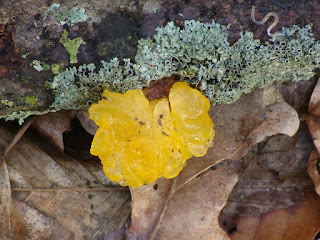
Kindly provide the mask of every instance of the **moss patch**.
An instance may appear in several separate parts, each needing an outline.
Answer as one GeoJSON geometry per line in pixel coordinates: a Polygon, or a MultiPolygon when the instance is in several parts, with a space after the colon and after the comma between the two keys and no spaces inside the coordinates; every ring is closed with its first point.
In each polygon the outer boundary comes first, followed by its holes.
{"type": "Polygon", "coordinates": [[[26,96],[22,98],[25,104],[32,106],[35,106],[37,103],[37,99],[35,95],[29,95],[27,96],[26,96]]]}

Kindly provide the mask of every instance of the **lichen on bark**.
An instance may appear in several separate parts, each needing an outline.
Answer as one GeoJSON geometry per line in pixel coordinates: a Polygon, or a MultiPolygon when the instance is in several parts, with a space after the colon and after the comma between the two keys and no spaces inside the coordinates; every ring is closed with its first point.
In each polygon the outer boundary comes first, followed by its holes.
{"type": "MultiPolygon", "coordinates": [[[[235,35],[235,26],[239,28],[241,22],[236,23],[229,28],[217,23],[227,24],[225,16],[231,16],[230,21],[238,17],[246,26],[256,34],[261,26],[252,29],[249,18],[241,16],[236,12],[232,13],[226,8],[221,8],[218,15],[210,12],[215,6],[205,1],[200,12],[199,6],[188,3],[179,7],[167,3],[158,5],[152,1],[138,1],[138,6],[129,1],[120,3],[116,1],[105,6],[99,5],[99,0],[89,2],[80,0],[77,6],[70,2],[59,5],[60,14],[73,10],[81,10],[88,18],[84,21],[62,25],[55,15],[44,11],[51,6],[37,0],[32,0],[18,19],[13,20],[12,16],[18,16],[18,3],[4,0],[1,19],[12,27],[11,33],[15,48],[24,58],[19,59],[20,68],[9,72],[2,80],[4,85],[1,97],[0,113],[7,120],[18,119],[22,120],[29,115],[62,109],[72,109],[84,107],[98,100],[101,92],[105,89],[118,92],[124,92],[129,89],[135,89],[149,86],[150,82],[174,74],[180,76],[180,80],[185,81],[202,91],[214,104],[234,101],[243,93],[249,92],[256,87],[262,87],[275,81],[306,80],[314,75],[314,69],[319,66],[319,43],[313,38],[310,26],[302,27],[293,26],[280,30],[286,35],[273,43],[261,42],[249,30],[241,34],[239,39],[235,35]],[[87,44],[80,46],[77,56],[79,64],[70,64],[69,55],[59,41],[64,31],[68,31],[70,39],[82,38],[87,44]],[[51,66],[55,73],[50,70],[38,72],[29,64],[35,59],[51,66]],[[37,95],[37,104],[33,106],[24,103],[20,97],[29,94],[37,95]],[[205,33],[213,39],[219,36],[218,40],[212,41],[205,37],[205,33]],[[182,21],[188,18],[202,21],[182,21]],[[116,20],[116,24],[111,24],[112,20],[116,20]],[[173,20],[175,24],[168,22],[168,20],[173,20]]],[[[252,9],[244,4],[234,3],[246,11],[252,9]]]]}

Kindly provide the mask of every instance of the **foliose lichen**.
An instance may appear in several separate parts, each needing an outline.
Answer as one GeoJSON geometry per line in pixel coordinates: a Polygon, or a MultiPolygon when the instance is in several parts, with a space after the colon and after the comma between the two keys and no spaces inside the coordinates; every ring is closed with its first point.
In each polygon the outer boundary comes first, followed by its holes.
{"type": "Polygon", "coordinates": [[[69,54],[70,56],[70,62],[71,64],[76,63],[78,62],[77,57],[78,50],[80,46],[80,45],[85,44],[81,37],[76,38],[71,40],[71,39],[68,38],[69,33],[65,30],[64,29],[61,38],[59,42],[63,45],[69,54]]]}
{"type": "Polygon", "coordinates": [[[51,67],[47,64],[41,61],[37,60],[33,60],[31,64],[32,67],[39,72],[49,70],[50,68],[51,67]]]}
{"type": "Polygon", "coordinates": [[[320,43],[313,38],[310,25],[303,27],[293,26],[289,28],[283,28],[277,38],[273,39],[273,43],[267,42],[263,45],[259,40],[253,38],[253,32],[240,33],[240,39],[232,45],[228,42],[228,28],[212,21],[211,23],[203,23],[193,20],[185,22],[185,27],[181,29],[170,22],[164,27],[157,28],[157,34],[150,38],[139,40],[138,47],[134,62],[129,59],[119,60],[115,58],[108,62],[101,61],[102,67],[97,71],[95,64],[85,64],[77,68],[75,67],[69,68],[55,76],[50,86],[55,95],[55,101],[52,105],[52,109],[72,109],[87,106],[98,99],[101,92],[105,89],[117,92],[124,92],[131,89],[140,89],[149,85],[151,81],[177,74],[181,77],[181,81],[185,81],[197,88],[214,104],[225,103],[231,103],[238,99],[243,93],[248,93],[256,88],[260,88],[275,82],[307,80],[314,76],[314,69],[320,66],[320,43]]]}
{"type": "Polygon", "coordinates": [[[35,115],[42,115],[51,112],[55,112],[59,110],[50,109],[46,109],[46,110],[39,111],[35,110],[24,110],[14,111],[10,114],[6,115],[2,115],[0,118],[4,119],[7,121],[19,120],[18,121],[18,122],[20,125],[23,124],[24,120],[30,116],[35,115]]]}
{"type": "Polygon", "coordinates": [[[77,7],[73,7],[72,9],[64,11],[60,8],[60,4],[56,3],[54,3],[50,5],[44,12],[45,17],[46,17],[50,14],[52,14],[59,22],[62,25],[66,24],[70,26],[74,26],[77,23],[85,21],[89,18],[88,17],[85,13],[85,9],[80,9],[77,7]]]}
{"type": "Polygon", "coordinates": [[[102,61],[99,69],[93,64],[85,64],[78,67],[72,67],[59,71],[55,71],[55,76],[48,84],[49,88],[54,92],[55,99],[51,106],[43,112],[27,111],[20,111],[1,116],[7,120],[19,119],[20,123],[31,114],[40,114],[50,111],[56,111],[62,109],[77,109],[90,106],[93,102],[97,101],[104,90],[124,93],[128,90],[139,89],[149,86],[151,81],[156,80],[176,74],[180,76],[180,81],[184,81],[201,91],[213,104],[226,103],[231,103],[238,99],[243,93],[248,93],[257,88],[261,88],[276,82],[308,80],[315,75],[314,69],[320,66],[320,42],[314,39],[310,25],[303,27],[295,26],[284,28],[272,39],[272,43],[267,42],[263,44],[258,40],[254,38],[251,32],[240,33],[240,39],[232,45],[228,41],[228,26],[222,26],[216,22],[204,23],[192,20],[186,22],[182,29],[170,22],[166,26],[157,28],[157,34],[153,38],[139,39],[138,48],[134,61],[127,58],[120,60],[116,58],[112,59],[108,62],[102,61]]]}

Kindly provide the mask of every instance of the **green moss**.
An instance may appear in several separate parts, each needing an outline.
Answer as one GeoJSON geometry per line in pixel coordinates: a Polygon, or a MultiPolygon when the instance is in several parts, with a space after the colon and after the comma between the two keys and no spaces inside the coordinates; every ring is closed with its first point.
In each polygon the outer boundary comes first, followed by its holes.
{"type": "Polygon", "coordinates": [[[37,104],[37,100],[36,96],[32,95],[29,95],[25,96],[22,98],[25,104],[32,106],[35,106],[37,104]]]}
{"type": "Polygon", "coordinates": [[[56,63],[51,65],[51,69],[52,73],[56,75],[60,73],[60,68],[61,68],[59,64],[56,63]]]}
{"type": "Polygon", "coordinates": [[[14,104],[15,103],[6,99],[2,99],[0,102],[2,104],[7,108],[11,108],[14,104]]]}
{"type": "Polygon", "coordinates": [[[60,41],[67,51],[69,53],[70,57],[70,62],[71,64],[76,63],[78,62],[77,57],[78,50],[80,46],[80,45],[85,44],[81,37],[76,38],[71,40],[71,39],[68,38],[68,32],[65,30],[64,30],[61,37],[60,41]]]}

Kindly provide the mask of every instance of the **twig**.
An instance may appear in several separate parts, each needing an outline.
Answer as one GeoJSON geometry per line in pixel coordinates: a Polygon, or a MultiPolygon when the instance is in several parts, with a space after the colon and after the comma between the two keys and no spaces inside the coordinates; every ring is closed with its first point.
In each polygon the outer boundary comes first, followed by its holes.
{"type": "Polygon", "coordinates": [[[7,154],[12,148],[21,138],[24,134],[25,132],[30,126],[33,122],[35,118],[34,116],[33,116],[29,118],[24,124],[12,140],[6,148],[3,154],[3,156],[4,158],[7,154]]]}
{"type": "Polygon", "coordinates": [[[269,17],[273,16],[274,17],[274,21],[267,29],[267,35],[271,37],[275,37],[284,36],[284,35],[285,34],[281,33],[272,34],[271,31],[278,23],[279,21],[279,15],[274,12],[270,12],[266,15],[265,16],[261,21],[256,20],[255,18],[254,11],[255,13],[255,8],[256,7],[252,6],[251,14],[251,18],[253,22],[257,24],[262,25],[269,19],[269,17]]]}
{"type": "Polygon", "coordinates": [[[159,230],[159,228],[161,221],[163,218],[167,210],[169,202],[170,202],[173,196],[176,191],[174,190],[175,186],[175,184],[176,180],[174,179],[172,180],[171,181],[171,186],[170,191],[162,208],[158,218],[157,219],[155,223],[151,233],[150,234],[149,240],[154,240],[156,237],[156,235],[159,230]]]}

